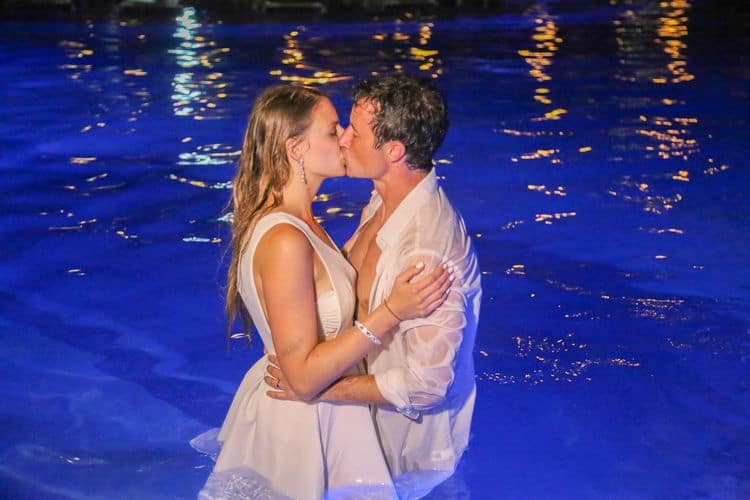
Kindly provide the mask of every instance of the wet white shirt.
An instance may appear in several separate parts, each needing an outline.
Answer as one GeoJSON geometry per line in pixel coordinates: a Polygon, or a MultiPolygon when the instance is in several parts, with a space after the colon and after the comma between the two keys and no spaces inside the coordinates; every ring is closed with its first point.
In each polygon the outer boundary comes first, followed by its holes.
{"type": "MultiPolygon", "coordinates": [[[[457,268],[456,279],[445,303],[428,317],[403,322],[391,341],[376,349],[368,356],[368,373],[373,374],[378,388],[384,397],[393,407],[373,408],[380,439],[393,477],[405,475],[411,493],[399,490],[403,497],[420,497],[453,472],[468,442],[476,391],[473,359],[472,355],[481,299],[480,273],[477,258],[463,221],[438,185],[434,168],[404,199],[376,234],[376,242],[382,252],[377,265],[369,300],[370,310],[376,308],[390,292],[397,275],[408,266],[424,261],[428,272],[443,260],[451,260],[457,268]],[[431,471],[420,475],[414,475],[414,471],[431,471]]],[[[383,200],[374,191],[370,201],[364,209],[360,227],[375,214],[383,200]]],[[[357,230],[347,247],[357,238],[357,230]]]]}

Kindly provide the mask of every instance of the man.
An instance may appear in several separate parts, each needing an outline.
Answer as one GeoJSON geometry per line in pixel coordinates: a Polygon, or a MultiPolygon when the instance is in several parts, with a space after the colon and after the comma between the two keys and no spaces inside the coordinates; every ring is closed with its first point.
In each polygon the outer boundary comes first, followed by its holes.
{"type": "MultiPolygon", "coordinates": [[[[448,125],[445,104],[440,91],[429,81],[396,74],[363,81],[356,87],[349,125],[340,138],[348,176],[372,179],[375,188],[370,201],[363,211],[359,227],[344,247],[344,252],[357,271],[357,314],[362,317],[384,301],[400,270],[423,261],[428,271],[448,259],[456,269],[456,281],[443,305],[426,318],[401,322],[392,339],[373,351],[367,358],[367,375],[343,377],[320,396],[320,400],[372,404],[377,431],[391,472],[397,482],[402,497],[417,498],[427,494],[434,486],[452,474],[467,444],[475,398],[474,365],[472,355],[481,297],[480,274],[477,259],[463,222],[437,183],[432,157],[444,138],[448,125]]],[[[284,378],[279,370],[271,366],[270,373],[274,378],[284,378]]],[[[281,399],[294,396],[283,392],[275,396],[281,399]]]]}

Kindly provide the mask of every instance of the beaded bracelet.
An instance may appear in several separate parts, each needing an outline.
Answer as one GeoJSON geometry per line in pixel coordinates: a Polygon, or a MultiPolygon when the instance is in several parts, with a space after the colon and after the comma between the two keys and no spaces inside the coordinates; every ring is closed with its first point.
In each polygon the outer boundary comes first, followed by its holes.
{"type": "Polygon", "coordinates": [[[382,343],[380,339],[376,336],[362,323],[357,320],[354,320],[354,324],[360,332],[361,332],[367,337],[369,341],[376,345],[381,345],[382,343]]]}

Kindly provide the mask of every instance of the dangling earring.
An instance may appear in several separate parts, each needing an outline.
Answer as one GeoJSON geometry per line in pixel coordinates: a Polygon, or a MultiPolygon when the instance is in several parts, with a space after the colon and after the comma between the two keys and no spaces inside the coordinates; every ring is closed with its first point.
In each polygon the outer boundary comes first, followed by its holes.
{"type": "Polygon", "coordinates": [[[303,183],[307,184],[305,172],[304,167],[304,161],[302,157],[300,157],[299,161],[300,177],[303,183]]]}

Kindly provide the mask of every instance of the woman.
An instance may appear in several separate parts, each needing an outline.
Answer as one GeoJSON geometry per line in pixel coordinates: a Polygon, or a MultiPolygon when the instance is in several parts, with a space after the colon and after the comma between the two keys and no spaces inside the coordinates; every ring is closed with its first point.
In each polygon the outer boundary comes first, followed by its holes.
{"type": "Polygon", "coordinates": [[[306,402],[279,401],[269,397],[263,379],[269,357],[264,356],[245,375],[217,437],[222,446],[213,472],[200,495],[205,498],[266,497],[320,498],[340,495],[347,498],[358,495],[392,498],[395,494],[367,406],[314,403],[313,398],[338,378],[356,368],[367,352],[403,320],[427,315],[443,301],[452,279],[442,267],[425,277],[410,283],[422,269],[417,267],[403,271],[386,302],[353,326],[355,272],[311,213],[312,201],[323,179],[345,174],[337,138],[341,132],[336,111],[329,100],[318,90],[296,86],[278,86],[267,89],[257,99],[250,118],[233,187],[232,259],[228,277],[227,310],[230,323],[238,313],[247,321],[248,312],[258,330],[267,352],[276,354],[290,386],[275,389],[290,389],[306,402]]]}

